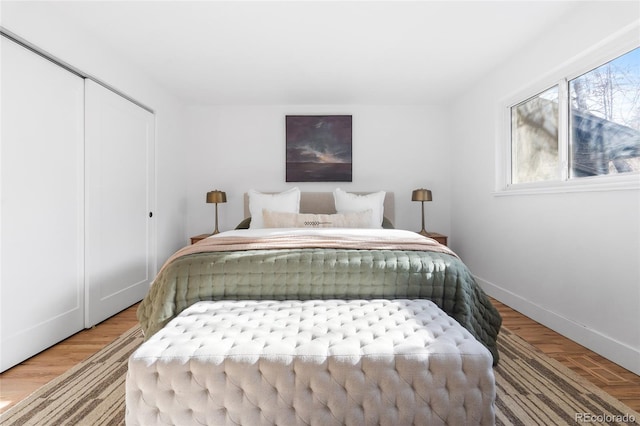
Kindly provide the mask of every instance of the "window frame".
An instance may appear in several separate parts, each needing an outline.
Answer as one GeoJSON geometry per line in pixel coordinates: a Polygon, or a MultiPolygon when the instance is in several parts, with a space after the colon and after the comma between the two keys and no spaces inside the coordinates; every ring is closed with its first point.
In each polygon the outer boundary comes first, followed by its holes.
{"type": "Polygon", "coordinates": [[[632,24],[566,62],[537,81],[518,90],[499,103],[496,160],[496,180],[495,195],[535,194],[571,192],[640,189],[640,173],[636,172],[620,174],[570,178],[569,161],[569,81],[578,77],[640,46],[637,36],[640,25],[632,24]],[[558,132],[558,167],[560,167],[559,180],[551,180],[536,182],[512,183],[512,142],[511,113],[513,107],[553,87],[558,86],[559,117],[558,132]]]}

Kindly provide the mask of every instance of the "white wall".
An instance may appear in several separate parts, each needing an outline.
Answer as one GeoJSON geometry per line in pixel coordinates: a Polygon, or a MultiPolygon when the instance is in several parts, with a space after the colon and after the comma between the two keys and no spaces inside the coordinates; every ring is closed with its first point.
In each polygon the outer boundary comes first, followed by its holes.
{"type": "Polygon", "coordinates": [[[102,41],[91,37],[90,33],[59,14],[55,8],[45,2],[2,2],[0,23],[4,28],[50,54],[89,75],[110,85],[130,97],[154,110],[156,116],[157,206],[155,213],[158,239],[157,246],[158,267],[174,251],[183,244],[185,233],[186,198],[184,193],[186,168],[182,143],[184,139],[183,107],[178,101],[148,79],[134,67],[129,59],[121,57],[102,41]]]}
{"type": "Polygon", "coordinates": [[[280,190],[296,185],[308,191],[332,191],[337,185],[347,190],[387,190],[396,192],[396,227],[418,230],[420,226],[420,204],[410,202],[411,190],[425,186],[433,191],[434,201],[426,204],[427,229],[449,234],[452,247],[459,253],[487,290],[499,299],[632,370],[640,373],[640,199],[638,191],[597,192],[503,197],[493,196],[495,176],[496,109],[500,100],[638,17],[638,5],[634,2],[582,3],[567,20],[519,54],[509,59],[447,109],[440,106],[286,106],[193,106],[186,108],[136,70],[129,58],[123,58],[48,7],[46,2],[2,3],[2,26],[71,65],[106,82],[155,110],[157,126],[157,219],[159,264],[191,236],[213,230],[213,206],[205,203],[205,192],[217,188],[227,192],[228,203],[220,206],[220,229],[231,229],[243,218],[242,194],[249,189],[280,190]],[[353,183],[285,183],[284,116],[288,114],[353,114],[353,183]]]}
{"type": "Polygon", "coordinates": [[[472,90],[453,104],[449,118],[452,131],[453,153],[451,164],[453,168],[451,218],[454,249],[461,255],[488,293],[540,322],[635,372],[640,375],[640,195],[637,190],[505,196],[495,197],[496,143],[500,135],[496,117],[500,100],[538,80],[542,76],[639,18],[639,6],[636,2],[615,3],[583,3],[559,25],[498,67],[472,90]]]}
{"type": "Polygon", "coordinates": [[[420,204],[411,200],[411,191],[423,186],[433,191],[434,201],[425,204],[427,229],[447,234],[450,229],[449,147],[445,115],[440,107],[342,105],[338,106],[309,106],[277,105],[273,106],[212,106],[192,107],[188,109],[189,131],[187,139],[189,144],[188,199],[188,230],[191,235],[213,231],[214,222],[214,206],[205,203],[205,192],[215,189],[226,190],[228,202],[219,206],[219,230],[233,229],[243,218],[243,193],[252,188],[261,191],[278,191],[297,186],[304,191],[331,191],[337,187],[350,191],[394,191],[396,198],[396,228],[420,230],[420,204]],[[351,183],[285,183],[285,116],[289,114],[351,114],[353,118],[353,175],[351,183]]]}

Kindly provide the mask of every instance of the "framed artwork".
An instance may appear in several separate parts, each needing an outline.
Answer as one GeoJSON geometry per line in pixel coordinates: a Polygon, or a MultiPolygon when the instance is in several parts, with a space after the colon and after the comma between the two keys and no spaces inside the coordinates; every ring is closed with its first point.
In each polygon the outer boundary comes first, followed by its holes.
{"type": "Polygon", "coordinates": [[[286,182],[352,182],[352,115],[292,115],[286,117],[286,182]]]}

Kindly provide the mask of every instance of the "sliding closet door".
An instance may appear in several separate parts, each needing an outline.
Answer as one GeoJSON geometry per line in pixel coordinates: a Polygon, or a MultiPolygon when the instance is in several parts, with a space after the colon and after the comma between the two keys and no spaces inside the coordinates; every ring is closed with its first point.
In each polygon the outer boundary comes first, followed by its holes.
{"type": "Polygon", "coordinates": [[[83,232],[84,213],[83,206],[83,79],[13,42],[1,35],[1,108],[0,171],[1,175],[0,250],[0,372],[12,366],[82,329],[84,323],[83,232]]]}
{"type": "Polygon", "coordinates": [[[85,326],[89,327],[107,318],[142,299],[147,292],[155,271],[155,236],[152,216],[154,201],[154,115],[143,108],[87,79],[86,86],[86,287],[87,306],[85,326]]]}

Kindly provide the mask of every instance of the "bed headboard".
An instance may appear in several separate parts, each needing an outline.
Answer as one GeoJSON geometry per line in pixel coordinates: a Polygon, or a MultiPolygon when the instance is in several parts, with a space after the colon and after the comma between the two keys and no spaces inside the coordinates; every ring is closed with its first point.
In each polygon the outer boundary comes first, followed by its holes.
{"type": "MultiPolygon", "coordinates": [[[[301,192],[300,197],[300,213],[331,214],[336,213],[333,192],[301,192]]],[[[386,192],[384,203],[384,215],[391,223],[395,223],[395,205],[393,192],[386,192]]],[[[248,193],[244,193],[244,214],[246,218],[250,216],[248,193]]],[[[352,192],[361,196],[370,192],[352,192]]]]}

